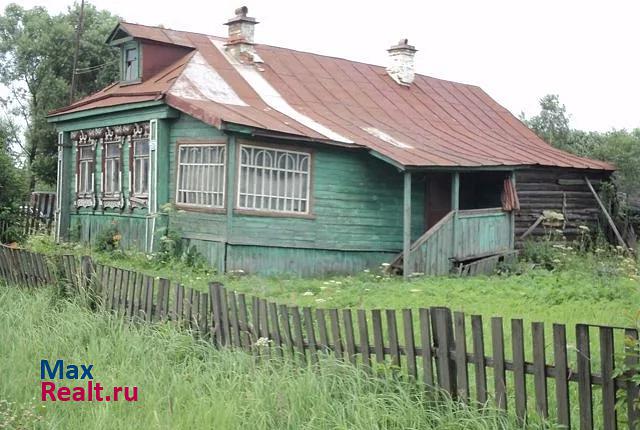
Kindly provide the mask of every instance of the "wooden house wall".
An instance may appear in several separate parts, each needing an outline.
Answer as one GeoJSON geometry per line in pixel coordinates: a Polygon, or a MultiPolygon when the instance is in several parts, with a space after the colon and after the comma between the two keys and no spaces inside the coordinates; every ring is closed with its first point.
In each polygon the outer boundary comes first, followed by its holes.
{"type": "MultiPolygon", "coordinates": [[[[378,265],[388,260],[402,249],[403,189],[403,177],[395,168],[365,153],[315,144],[312,149],[311,194],[311,217],[263,216],[233,213],[229,222],[226,213],[212,213],[189,211],[181,211],[171,216],[170,227],[175,229],[221,270],[224,259],[228,270],[241,269],[249,272],[272,273],[297,273],[309,275],[328,273],[347,273],[378,265]],[[221,247],[222,242],[229,243],[226,248],[221,247]]],[[[169,161],[170,199],[175,202],[176,165],[175,150],[177,141],[183,139],[209,139],[223,136],[222,132],[184,114],[171,124],[169,161]]],[[[415,185],[413,199],[413,239],[424,233],[424,186],[415,185]]],[[[237,174],[227,170],[227,176],[237,174]]]]}
{"type": "MultiPolygon", "coordinates": [[[[573,169],[541,168],[518,170],[516,174],[516,186],[521,208],[515,218],[515,233],[517,239],[534,223],[544,210],[552,210],[564,214],[566,219],[565,236],[570,239],[576,237],[579,233],[578,225],[586,225],[592,228],[598,224],[601,212],[597,202],[584,181],[585,174],[592,182],[609,178],[610,174],[606,172],[596,171],[584,171],[573,169]],[[571,181],[570,185],[562,182],[567,180],[571,181]]],[[[540,225],[531,235],[532,237],[544,235],[546,230],[540,225]]]]}

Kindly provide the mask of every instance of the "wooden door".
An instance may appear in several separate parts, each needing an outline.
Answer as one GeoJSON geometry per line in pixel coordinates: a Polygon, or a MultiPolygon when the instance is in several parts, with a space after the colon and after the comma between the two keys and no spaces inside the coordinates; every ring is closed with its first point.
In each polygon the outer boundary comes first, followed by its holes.
{"type": "Polygon", "coordinates": [[[427,176],[426,187],[425,210],[425,219],[427,230],[433,226],[447,214],[451,211],[451,174],[447,173],[432,173],[427,176]]]}

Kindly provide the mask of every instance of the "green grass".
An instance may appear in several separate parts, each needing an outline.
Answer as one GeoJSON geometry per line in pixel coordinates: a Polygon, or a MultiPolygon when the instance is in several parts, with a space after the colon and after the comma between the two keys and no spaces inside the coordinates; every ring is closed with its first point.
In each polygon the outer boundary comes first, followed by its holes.
{"type": "Polygon", "coordinates": [[[131,325],[104,313],[91,313],[85,306],[57,297],[54,289],[26,290],[0,285],[0,345],[0,428],[29,429],[206,429],[509,429],[517,427],[511,419],[491,410],[481,412],[446,401],[435,402],[414,384],[370,378],[351,366],[341,364],[328,358],[321,363],[321,370],[299,366],[286,361],[258,362],[243,352],[219,351],[168,324],[149,326],[131,325]],[[116,385],[139,386],[138,403],[80,403],[40,402],[39,397],[39,361],[45,358],[94,365],[94,379],[109,388],[116,385]]]}
{"type": "Polygon", "coordinates": [[[47,253],[72,252],[78,254],[90,254],[101,263],[139,271],[150,275],[167,278],[206,292],[210,280],[222,281],[228,288],[283,303],[326,308],[414,308],[436,306],[447,306],[453,310],[487,317],[522,318],[527,322],[540,321],[548,323],[560,322],[570,325],[578,323],[625,326],[636,326],[640,300],[640,280],[637,262],[616,253],[585,254],[563,249],[553,249],[550,258],[559,261],[551,271],[528,263],[520,263],[511,274],[465,278],[449,277],[424,277],[405,282],[401,278],[385,276],[375,271],[361,273],[355,276],[314,279],[302,279],[298,277],[220,276],[202,268],[187,267],[184,263],[159,264],[138,253],[100,253],[79,245],[66,245],[62,249],[52,244],[48,238],[36,237],[27,245],[34,250],[47,253]]]}

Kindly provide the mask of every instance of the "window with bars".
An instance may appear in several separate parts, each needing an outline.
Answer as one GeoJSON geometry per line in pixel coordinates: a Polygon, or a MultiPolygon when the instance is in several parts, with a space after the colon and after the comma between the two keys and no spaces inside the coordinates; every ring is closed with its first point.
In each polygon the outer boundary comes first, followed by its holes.
{"type": "Polygon", "coordinates": [[[240,162],[238,186],[238,200],[237,204],[239,209],[300,214],[309,214],[310,158],[310,153],[240,145],[240,162]]]}
{"type": "Polygon", "coordinates": [[[178,167],[176,193],[176,204],[196,207],[211,208],[223,208],[225,200],[225,175],[226,149],[224,144],[179,144],[178,149],[178,167]]]}
{"type": "Polygon", "coordinates": [[[88,195],[94,193],[94,158],[95,152],[93,144],[88,144],[84,145],[78,145],[77,150],[77,191],[79,195],[88,195]]]}
{"type": "Polygon", "coordinates": [[[121,144],[119,140],[117,141],[105,141],[103,147],[103,191],[105,196],[118,196],[121,191],[121,144]]]}
{"type": "Polygon", "coordinates": [[[131,174],[131,192],[132,196],[140,198],[147,198],[149,190],[149,167],[150,163],[149,150],[149,138],[133,138],[131,148],[131,164],[130,168],[131,174]]]}

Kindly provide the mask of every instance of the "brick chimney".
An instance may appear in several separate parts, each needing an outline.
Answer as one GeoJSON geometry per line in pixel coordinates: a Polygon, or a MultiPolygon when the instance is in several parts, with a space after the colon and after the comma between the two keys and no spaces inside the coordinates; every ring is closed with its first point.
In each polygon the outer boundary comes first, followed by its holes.
{"type": "Polygon", "coordinates": [[[415,77],[414,66],[414,58],[417,51],[414,46],[408,44],[408,39],[401,39],[398,44],[388,49],[390,63],[386,70],[390,77],[398,83],[402,85],[410,85],[413,81],[415,77]]]}
{"type": "Polygon", "coordinates": [[[228,52],[242,62],[252,62],[255,54],[254,43],[254,27],[258,22],[253,18],[247,16],[248,8],[244,6],[235,10],[235,17],[224,24],[228,26],[228,39],[225,47],[228,52]]]}

